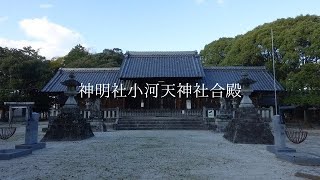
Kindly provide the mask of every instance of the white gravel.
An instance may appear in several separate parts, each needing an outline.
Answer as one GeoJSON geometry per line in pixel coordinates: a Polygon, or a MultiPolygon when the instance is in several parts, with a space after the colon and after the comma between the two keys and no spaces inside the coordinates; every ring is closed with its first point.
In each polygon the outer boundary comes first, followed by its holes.
{"type": "MultiPolygon", "coordinates": [[[[265,145],[253,145],[233,144],[227,141],[223,138],[221,133],[214,133],[210,131],[190,131],[160,130],[158,131],[129,131],[97,132],[94,137],[86,140],[74,142],[48,142],[46,149],[34,151],[32,155],[4,161],[0,161],[0,179],[119,179],[300,179],[293,175],[300,170],[320,171],[320,167],[308,167],[296,165],[276,159],[274,155],[266,151],[265,145]]],[[[0,149],[11,148],[24,141],[24,127],[19,127],[17,133],[8,141],[0,140],[0,149]]],[[[304,145],[303,150],[307,151],[306,145],[311,144],[313,153],[319,153],[320,149],[319,145],[320,141],[313,143],[312,139],[318,140],[320,136],[316,133],[309,137],[309,142],[304,145]]],[[[39,137],[44,135],[40,132],[39,137]]]]}

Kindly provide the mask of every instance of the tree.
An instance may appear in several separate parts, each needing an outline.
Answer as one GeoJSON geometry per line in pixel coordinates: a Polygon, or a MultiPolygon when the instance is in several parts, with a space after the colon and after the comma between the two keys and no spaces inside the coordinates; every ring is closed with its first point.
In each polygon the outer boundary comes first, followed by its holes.
{"type": "Polygon", "coordinates": [[[320,105],[320,64],[319,64],[307,63],[309,64],[302,65],[300,71],[296,73],[293,73],[293,72],[289,74],[286,82],[286,86],[288,93],[288,95],[284,102],[291,104],[294,104],[307,107],[313,106],[314,107],[319,107],[320,105]]]}
{"type": "Polygon", "coordinates": [[[230,49],[230,47],[232,44],[234,40],[234,38],[220,38],[220,39],[209,44],[205,46],[204,50],[201,51],[200,54],[203,57],[205,66],[206,65],[219,65],[226,57],[226,56],[230,49]]]}
{"type": "Polygon", "coordinates": [[[117,67],[121,66],[121,64],[124,58],[124,56],[121,49],[117,48],[111,49],[105,49],[100,53],[91,54],[82,46],[81,45],[77,45],[64,57],[62,57],[64,62],[63,66],[65,67],[74,68],[94,68],[113,67],[117,67]]]}
{"type": "Polygon", "coordinates": [[[307,15],[294,18],[279,19],[273,22],[263,24],[244,34],[231,38],[222,38],[207,45],[201,52],[205,65],[211,65],[228,66],[232,65],[253,66],[266,66],[271,72],[272,66],[271,28],[273,30],[274,38],[274,43],[275,63],[277,79],[288,91],[288,95],[285,97],[284,102],[302,106],[319,106],[320,102],[319,95],[320,87],[319,74],[320,52],[320,17],[313,15],[307,15]]]}
{"type": "MultiPolygon", "coordinates": [[[[47,82],[53,76],[53,72],[50,69],[49,63],[44,57],[39,55],[38,52],[30,47],[26,47],[22,49],[18,49],[12,48],[12,49],[0,47],[0,101],[33,101],[34,99],[30,93],[35,90],[39,91],[47,82]]],[[[38,106],[37,101],[35,106],[38,106]]],[[[38,95],[33,97],[39,97],[38,95]]]]}
{"type": "Polygon", "coordinates": [[[273,28],[274,36],[274,46],[275,58],[277,62],[277,72],[279,81],[284,82],[289,73],[298,71],[302,64],[311,63],[315,63],[320,61],[320,43],[319,39],[320,35],[320,16],[307,15],[305,16],[299,16],[295,18],[279,19],[273,22],[264,24],[255,28],[243,35],[240,35],[233,38],[222,38],[207,45],[202,52],[205,61],[204,65],[232,65],[255,66],[259,66],[264,65],[270,68],[272,63],[271,32],[273,28]],[[224,46],[221,46],[226,39],[228,43],[224,46]]]}
{"type": "Polygon", "coordinates": [[[76,61],[79,61],[79,59],[87,57],[89,54],[89,52],[81,45],[79,44],[77,45],[73,48],[72,49],[64,58],[64,64],[66,64],[67,65],[72,63],[76,61]]]}

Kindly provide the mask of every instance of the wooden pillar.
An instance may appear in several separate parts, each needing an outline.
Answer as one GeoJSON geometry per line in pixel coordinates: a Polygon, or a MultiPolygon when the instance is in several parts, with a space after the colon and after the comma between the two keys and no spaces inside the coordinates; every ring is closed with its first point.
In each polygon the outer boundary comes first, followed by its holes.
{"type": "Polygon", "coordinates": [[[306,109],[304,109],[304,123],[305,125],[308,121],[308,113],[307,115],[308,110],[306,109]]]}
{"type": "Polygon", "coordinates": [[[181,98],[177,98],[176,101],[176,109],[179,109],[180,111],[181,107],[181,98]]]}
{"type": "Polygon", "coordinates": [[[163,109],[163,98],[161,98],[160,101],[160,109],[163,109]]]}

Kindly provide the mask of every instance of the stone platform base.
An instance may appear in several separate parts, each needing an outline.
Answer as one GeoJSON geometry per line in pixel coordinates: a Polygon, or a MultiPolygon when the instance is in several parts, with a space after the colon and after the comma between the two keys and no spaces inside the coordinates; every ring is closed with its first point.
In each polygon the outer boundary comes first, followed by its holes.
{"type": "Polygon", "coordinates": [[[9,160],[15,158],[22,157],[20,156],[25,156],[31,154],[32,154],[32,150],[30,149],[3,149],[5,150],[0,150],[0,160],[9,160]]]}
{"type": "Polygon", "coordinates": [[[276,157],[283,160],[296,164],[300,165],[309,166],[320,166],[320,156],[315,155],[306,153],[299,152],[295,152],[293,153],[280,153],[276,154],[276,157]]]}
{"type": "Polygon", "coordinates": [[[316,170],[302,170],[296,173],[295,174],[296,177],[299,177],[307,179],[315,180],[319,180],[320,178],[320,172],[316,170]]]}
{"type": "Polygon", "coordinates": [[[74,141],[83,140],[94,136],[94,135],[91,128],[90,123],[68,124],[57,124],[53,123],[49,128],[45,135],[41,141],[41,142],[54,141],[74,141]]]}
{"type": "Polygon", "coordinates": [[[26,144],[16,145],[15,148],[18,149],[28,149],[35,150],[42,149],[46,147],[46,143],[40,142],[39,143],[31,144],[26,144]]]}
{"type": "Polygon", "coordinates": [[[275,154],[280,153],[291,153],[296,152],[296,150],[292,148],[284,147],[286,148],[277,148],[276,146],[272,145],[270,146],[268,146],[266,147],[267,151],[268,151],[275,154]]]}
{"type": "Polygon", "coordinates": [[[233,119],[227,126],[225,130],[224,137],[226,139],[234,143],[251,144],[274,144],[274,138],[271,131],[269,124],[270,123],[255,121],[257,122],[237,119],[233,119]]]}
{"type": "Polygon", "coordinates": [[[284,160],[295,164],[307,166],[320,166],[320,156],[307,153],[298,152],[294,149],[286,147],[284,148],[278,148],[275,146],[267,146],[267,151],[268,151],[275,154],[278,159],[284,160]]]}
{"type": "Polygon", "coordinates": [[[45,135],[41,141],[41,142],[54,141],[72,141],[83,140],[94,136],[90,125],[80,114],[80,109],[78,108],[63,108],[57,118],[50,124],[49,125],[45,135]]]}

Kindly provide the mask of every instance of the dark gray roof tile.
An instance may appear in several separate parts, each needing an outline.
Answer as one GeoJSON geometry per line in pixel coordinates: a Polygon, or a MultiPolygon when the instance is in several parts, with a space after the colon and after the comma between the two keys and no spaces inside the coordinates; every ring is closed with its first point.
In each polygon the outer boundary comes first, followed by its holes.
{"type": "Polygon", "coordinates": [[[72,71],[73,72],[75,76],[75,80],[76,80],[85,85],[88,85],[88,83],[95,86],[97,84],[108,84],[113,85],[114,83],[119,84],[120,84],[119,73],[119,68],[60,68],[58,71],[42,90],[42,92],[62,92],[66,90],[66,87],[61,84],[61,82],[66,80],[69,79],[69,75],[72,71]]]}
{"type": "MultiPolygon", "coordinates": [[[[252,89],[255,91],[273,91],[274,89],[273,81],[273,77],[267,70],[264,66],[249,67],[239,66],[221,66],[217,67],[205,67],[204,70],[205,74],[205,78],[203,80],[207,88],[213,88],[217,82],[221,87],[222,87],[226,89],[227,84],[237,83],[241,78],[241,75],[245,72],[247,72],[250,78],[256,81],[257,82],[252,85],[252,89]]],[[[281,83],[276,82],[276,86],[277,90],[284,90],[284,88],[279,84],[281,83]]]]}
{"type": "Polygon", "coordinates": [[[200,57],[196,51],[179,51],[165,52],[167,51],[159,52],[130,52],[132,51],[126,53],[126,55],[120,70],[120,78],[123,79],[148,78],[172,78],[176,77],[191,78],[200,78],[204,76],[204,74],[201,62],[200,57]]]}

